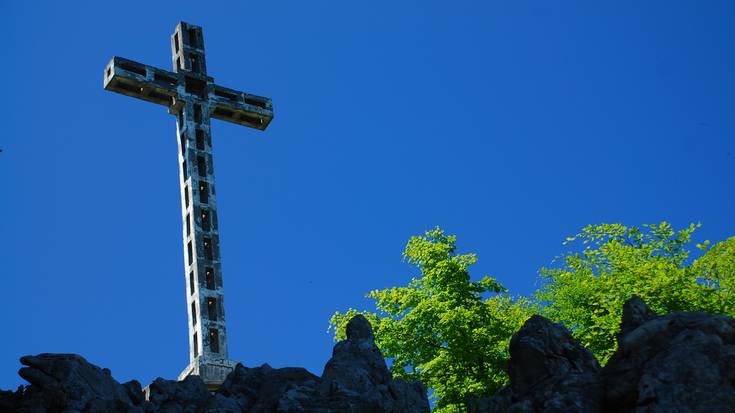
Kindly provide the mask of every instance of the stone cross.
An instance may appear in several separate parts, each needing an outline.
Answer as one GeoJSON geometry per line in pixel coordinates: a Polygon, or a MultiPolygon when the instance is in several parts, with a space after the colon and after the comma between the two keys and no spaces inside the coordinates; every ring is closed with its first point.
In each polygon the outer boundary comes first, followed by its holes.
{"type": "Polygon", "coordinates": [[[224,313],[224,299],[218,231],[210,119],[218,119],[262,130],[266,128],[273,117],[272,103],[270,99],[219,86],[207,75],[202,28],[180,21],[171,37],[173,72],[164,70],[119,57],[113,57],[104,71],[104,89],[166,106],[177,119],[177,135],[181,193],[190,357],[190,363],[178,378],[182,380],[189,375],[199,375],[210,388],[216,388],[234,367],[235,362],[229,360],[224,313]]]}

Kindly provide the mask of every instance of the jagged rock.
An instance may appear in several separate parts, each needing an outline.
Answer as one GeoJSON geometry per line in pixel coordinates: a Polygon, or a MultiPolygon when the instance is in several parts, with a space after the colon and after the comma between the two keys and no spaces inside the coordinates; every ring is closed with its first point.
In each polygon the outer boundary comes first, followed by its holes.
{"type": "Polygon", "coordinates": [[[657,314],[652,311],[643,301],[640,297],[634,296],[624,304],[620,328],[617,338],[618,342],[626,335],[643,324],[656,318],[657,314]]]}
{"type": "Polygon", "coordinates": [[[349,405],[353,411],[378,412],[429,412],[429,407],[425,390],[420,383],[407,384],[393,379],[379,350],[375,344],[371,326],[367,319],[360,314],[350,320],[346,328],[347,339],[335,344],[332,357],[325,366],[318,392],[325,402],[339,411],[349,405]]]}
{"type": "Polygon", "coordinates": [[[565,328],[540,316],[532,316],[512,338],[510,342],[510,359],[508,370],[511,381],[512,403],[508,408],[513,411],[544,412],[597,412],[602,398],[602,384],[598,374],[600,367],[593,355],[574,340],[565,328]]]}
{"type": "MultiPolygon", "coordinates": [[[[218,391],[219,394],[233,401],[244,411],[255,413],[266,412],[277,412],[304,411],[310,406],[316,394],[315,390],[320,378],[302,368],[288,368],[274,369],[266,364],[257,368],[248,368],[239,363],[218,391]]],[[[213,402],[219,405],[225,401],[218,400],[213,402]]]]}
{"type": "Polygon", "coordinates": [[[222,397],[211,400],[207,409],[233,409],[232,401],[243,411],[255,413],[268,412],[310,412],[314,413],[341,412],[391,412],[398,413],[429,412],[425,389],[418,383],[409,384],[393,380],[381,354],[375,345],[370,324],[363,316],[357,316],[348,323],[347,334],[348,338],[335,346],[332,357],[326,365],[321,379],[303,369],[295,368],[274,369],[266,364],[256,368],[248,368],[238,364],[218,391],[222,397]]]}
{"type": "Polygon", "coordinates": [[[604,368],[599,369],[589,353],[573,341],[564,328],[538,316],[532,317],[511,339],[509,370],[511,385],[499,390],[493,397],[473,399],[468,402],[471,413],[509,412],[518,413],[555,412],[655,413],[674,412],[680,413],[701,412],[735,413],[735,318],[699,313],[678,312],[659,317],[638,297],[634,297],[624,304],[617,350],[604,368]]]}
{"type": "Polygon", "coordinates": [[[8,412],[15,411],[17,406],[19,406],[23,399],[24,388],[21,384],[15,392],[11,391],[6,391],[0,390],[0,412],[8,412]]]}
{"type": "Polygon", "coordinates": [[[23,394],[23,398],[18,408],[18,412],[63,411],[93,412],[102,411],[100,406],[105,405],[106,411],[126,412],[136,410],[130,397],[128,389],[113,379],[109,369],[102,369],[87,362],[83,357],[73,354],[42,354],[35,356],[25,356],[20,359],[21,363],[27,366],[19,370],[19,375],[30,383],[26,388],[23,394]]]}
{"type": "Polygon", "coordinates": [[[360,315],[349,322],[347,329],[348,339],[337,344],[321,378],[302,368],[272,368],[266,364],[256,368],[247,368],[239,363],[215,393],[210,393],[202,380],[197,376],[191,376],[180,382],[158,378],[143,391],[137,380],[121,384],[112,378],[109,370],[92,365],[80,356],[69,354],[44,354],[24,357],[20,360],[29,367],[21,369],[20,375],[32,384],[15,392],[0,391],[0,412],[45,413],[101,413],[105,412],[126,413],[242,413],[296,413],[421,413],[430,412],[425,390],[419,382],[409,384],[393,379],[380,352],[375,345],[370,323],[360,315]]]}
{"type": "Polygon", "coordinates": [[[203,407],[211,396],[203,380],[198,376],[188,376],[183,381],[165,380],[159,377],[145,389],[145,396],[150,405],[148,409],[154,411],[164,413],[195,413],[201,411],[203,407]]]}
{"type": "Polygon", "coordinates": [[[679,312],[657,317],[639,298],[635,297],[625,304],[621,327],[629,326],[627,333],[619,336],[618,349],[602,371],[606,389],[604,402],[607,412],[735,412],[735,319],[730,317],[699,313],[679,312]]]}
{"type": "Polygon", "coordinates": [[[381,354],[374,341],[370,324],[361,314],[349,321],[346,329],[347,339],[336,344],[333,350],[332,358],[327,362],[322,375],[322,383],[319,390],[322,395],[330,395],[336,392],[361,394],[366,393],[372,394],[377,397],[380,390],[378,387],[387,385],[391,380],[391,375],[381,354]]]}

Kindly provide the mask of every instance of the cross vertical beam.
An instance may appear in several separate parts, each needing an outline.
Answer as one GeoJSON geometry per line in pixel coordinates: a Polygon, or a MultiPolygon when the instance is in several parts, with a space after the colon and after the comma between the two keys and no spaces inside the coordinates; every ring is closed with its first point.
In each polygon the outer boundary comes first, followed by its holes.
{"type": "MultiPolygon", "coordinates": [[[[181,108],[177,115],[177,129],[179,152],[183,231],[185,250],[185,266],[187,277],[187,304],[189,327],[190,369],[202,376],[213,375],[196,371],[204,368],[229,371],[227,340],[224,312],[224,292],[222,283],[215,181],[214,176],[209,109],[210,105],[206,91],[207,82],[203,40],[201,28],[181,22],[171,38],[174,72],[185,73],[184,88],[188,95],[181,94],[179,98],[181,108]],[[206,363],[197,363],[199,359],[206,363]]],[[[190,372],[184,371],[184,377],[190,372]]]]}
{"type": "Polygon", "coordinates": [[[202,28],[180,21],[171,37],[173,72],[167,71],[115,56],[105,69],[104,89],[167,106],[170,113],[176,116],[182,212],[190,359],[189,365],[179,376],[180,381],[189,375],[199,375],[212,388],[216,388],[234,367],[235,362],[229,359],[224,309],[224,292],[222,280],[210,120],[215,118],[262,130],[266,128],[273,116],[272,104],[270,99],[219,86],[207,75],[202,28]]]}

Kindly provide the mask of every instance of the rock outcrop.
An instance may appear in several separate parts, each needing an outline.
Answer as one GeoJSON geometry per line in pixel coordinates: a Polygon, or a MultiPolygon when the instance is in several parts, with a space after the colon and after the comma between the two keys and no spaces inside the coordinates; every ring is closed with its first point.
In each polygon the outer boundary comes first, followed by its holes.
{"type": "Polygon", "coordinates": [[[190,413],[207,412],[230,413],[302,412],[323,413],[364,413],[381,412],[404,413],[428,413],[430,409],[425,389],[420,383],[406,383],[393,379],[375,342],[369,322],[363,316],[356,316],[347,325],[347,340],[337,343],[321,378],[301,368],[272,368],[266,364],[255,368],[247,368],[239,363],[216,392],[210,393],[202,380],[196,375],[181,381],[157,379],[144,390],[136,380],[121,385],[112,378],[109,370],[92,365],[80,356],[72,354],[43,354],[20,358],[25,366],[19,373],[31,385],[20,387],[16,392],[0,391],[0,412],[37,413],[47,412],[80,413],[118,412],[123,413],[190,413]]]}
{"type": "MultiPolygon", "coordinates": [[[[675,313],[658,317],[640,298],[634,297],[624,305],[617,351],[602,369],[591,353],[577,343],[565,328],[539,316],[532,316],[511,340],[508,371],[511,383],[493,396],[469,401],[470,413],[583,413],[623,413],[706,412],[735,413],[735,318],[701,313],[675,313]]],[[[143,390],[137,381],[120,384],[112,378],[109,370],[92,365],[80,356],[71,354],[46,354],[22,357],[23,368],[18,373],[31,384],[14,391],[0,391],[0,412],[37,413],[47,412],[72,413],[189,413],[210,412],[233,413],[300,412],[323,413],[426,413],[430,410],[424,387],[419,383],[406,383],[393,379],[377,346],[369,323],[363,316],[356,316],[347,325],[347,340],[337,343],[321,377],[300,368],[273,368],[267,365],[251,368],[238,364],[217,392],[211,393],[199,377],[192,376],[181,382],[157,379],[143,390]]]]}
{"type": "Polygon", "coordinates": [[[628,323],[629,331],[618,338],[618,349],[602,371],[605,387],[604,405],[605,411],[670,412],[735,412],[735,318],[704,313],[674,313],[659,317],[655,316],[639,298],[633,298],[624,306],[623,327],[628,323]]]}
{"type": "Polygon", "coordinates": [[[634,296],[624,306],[617,351],[602,370],[588,351],[575,342],[563,327],[539,316],[534,316],[513,336],[510,346],[509,372],[511,384],[497,392],[493,397],[470,400],[470,411],[474,413],[512,412],[517,413],[556,412],[623,413],[706,412],[735,413],[735,318],[699,313],[680,312],[659,316],[650,310],[640,298],[634,296]]]}

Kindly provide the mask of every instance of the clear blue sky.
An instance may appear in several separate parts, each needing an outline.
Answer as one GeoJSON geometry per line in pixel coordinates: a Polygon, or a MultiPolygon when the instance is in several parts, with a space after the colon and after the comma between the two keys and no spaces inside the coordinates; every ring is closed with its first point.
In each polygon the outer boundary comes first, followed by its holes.
{"type": "Polygon", "coordinates": [[[110,369],[119,381],[137,378],[145,385],[157,376],[173,378],[188,364],[186,315],[175,121],[162,107],[102,90],[103,69],[113,54],[170,69],[170,35],[179,19],[203,26],[209,72],[220,84],[273,98],[276,116],[266,133],[216,121],[213,132],[230,355],[247,365],[304,366],[318,375],[331,353],[332,339],[326,332],[329,315],[349,307],[368,308],[367,290],[405,284],[414,272],[400,260],[407,237],[438,225],[459,236],[461,250],[480,254],[474,275],[491,274],[517,294],[529,294],[536,288],[537,270],[564,251],[563,239],[589,223],[620,222],[633,225],[668,220],[678,227],[702,221],[697,239],[718,241],[735,234],[733,179],[735,175],[735,3],[730,1],[488,2],[376,1],[208,2],[115,2],[0,2],[0,73],[3,83],[0,177],[4,189],[0,198],[1,305],[0,389],[17,387],[20,355],[43,352],[74,352],[110,369]]]}

